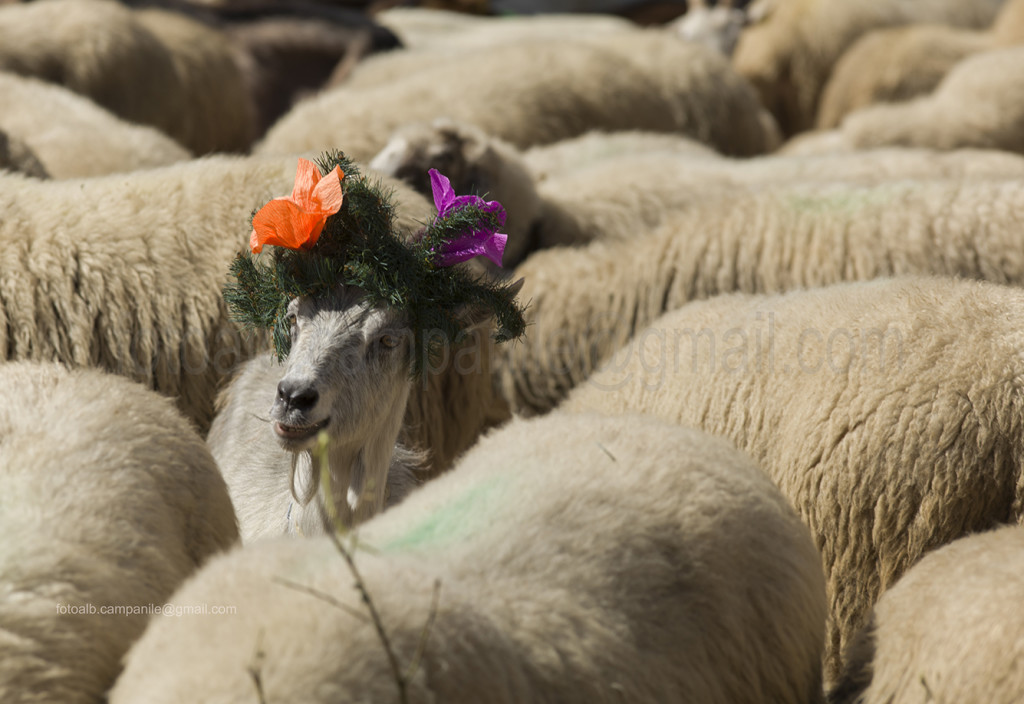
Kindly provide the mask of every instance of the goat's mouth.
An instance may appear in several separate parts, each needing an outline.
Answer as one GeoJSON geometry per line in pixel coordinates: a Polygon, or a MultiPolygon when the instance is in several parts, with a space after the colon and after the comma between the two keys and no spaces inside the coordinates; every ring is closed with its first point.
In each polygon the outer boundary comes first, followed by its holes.
{"type": "Polygon", "coordinates": [[[275,433],[281,442],[290,445],[300,444],[313,439],[320,431],[327,427],[330,417],[316,423],[303,425],[292,425],[283,423],[279,421],[274,423],[274,429],[275,433]]]}

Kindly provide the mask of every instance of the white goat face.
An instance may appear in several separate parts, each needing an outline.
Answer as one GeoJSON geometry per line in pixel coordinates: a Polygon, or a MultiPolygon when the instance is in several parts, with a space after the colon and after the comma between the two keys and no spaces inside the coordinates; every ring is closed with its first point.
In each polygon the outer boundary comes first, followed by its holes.
{"type": "Polygon", "coordinates": [[[412,332],[403,316],[386,308],[368,305],[358,289],[340,289],[331,296],[317,299],[302,297],[293,300],[287,308],[293,342],[271,412],[275,434],[284,449],[295,451],[311,449],[320,430],[328,431],[332,444],[358,443],[376,428],[394,422],[394,414],[402,412],[410,385],[413,341],[412,332]]]}

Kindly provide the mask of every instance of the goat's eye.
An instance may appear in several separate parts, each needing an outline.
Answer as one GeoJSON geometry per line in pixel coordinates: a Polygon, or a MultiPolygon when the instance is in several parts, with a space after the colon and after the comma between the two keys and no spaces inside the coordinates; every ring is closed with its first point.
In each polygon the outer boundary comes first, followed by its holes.
{"type": "Polygon", "coordinates": [[[395,348],[400,344],[400,340],[398,336],[391,334],[384,334],[379,337],[379,342],[383,347],[388,348],[395,348]]]}
{"type": "Polygon", "coordinates": [[[297,334],[297,317],[295,313],[286,313],[286,321],[289,327],[290,332],[293,337],[297,334]]]}

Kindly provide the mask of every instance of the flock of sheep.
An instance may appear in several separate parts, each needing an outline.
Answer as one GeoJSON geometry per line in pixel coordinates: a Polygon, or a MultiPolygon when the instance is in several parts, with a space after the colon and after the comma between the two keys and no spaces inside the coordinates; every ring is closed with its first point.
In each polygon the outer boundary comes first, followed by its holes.
{"type": "Polygon", "coordinates": [[[405,7],[366,16],[323,1],[262,14],[235,0],[0,2],[0,318],[0,394],[0,700],[6,703],[367,702],[1012,703],[1024,698],[1024,133],[1024,0],[757,0],[743,8],[694,3],[680,22],[643,28],[619,17],[587,14],[487,17],[405,7]],[[337,147],[392,192],[397,235],[411,238],[434,216],[427,170],[437,167],[456,189],[501,201],[508,213],[504,266],[467,262],[479,276],[519,280],[529,328],[521,341],[496,345],[490,319],[470,310],[470,335],[448,343],[422,376],[413,376],[408,319],[349,290],[292,301],[292,352],[277,364],[265,335],[239,329],[221,297],[232,259],[248,244],[251,213],[291,189],[298,159],[337,147]],[[304,418],[324,433],[305,442],[280,442],[273,429],[301,385],[304,418]]]}

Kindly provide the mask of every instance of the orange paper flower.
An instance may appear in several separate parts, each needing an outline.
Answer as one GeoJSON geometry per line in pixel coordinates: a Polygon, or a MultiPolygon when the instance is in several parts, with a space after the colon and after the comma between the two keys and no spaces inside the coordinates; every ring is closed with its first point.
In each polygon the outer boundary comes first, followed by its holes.
{"type": "Polygon", "coordinates": [[[264,245],[268,244],[293,249],[309,249],[315,245],[328,218],[340,210],[343,200],[341,184],[344,175],[339,166],[321,178],[319,170],[313,162],[299,158],[294,187],[291,196],[273,199],[257,212],[252,221],[253,227],[250,237],[250,248],[255,253],[261,252],[264,245]]]}

